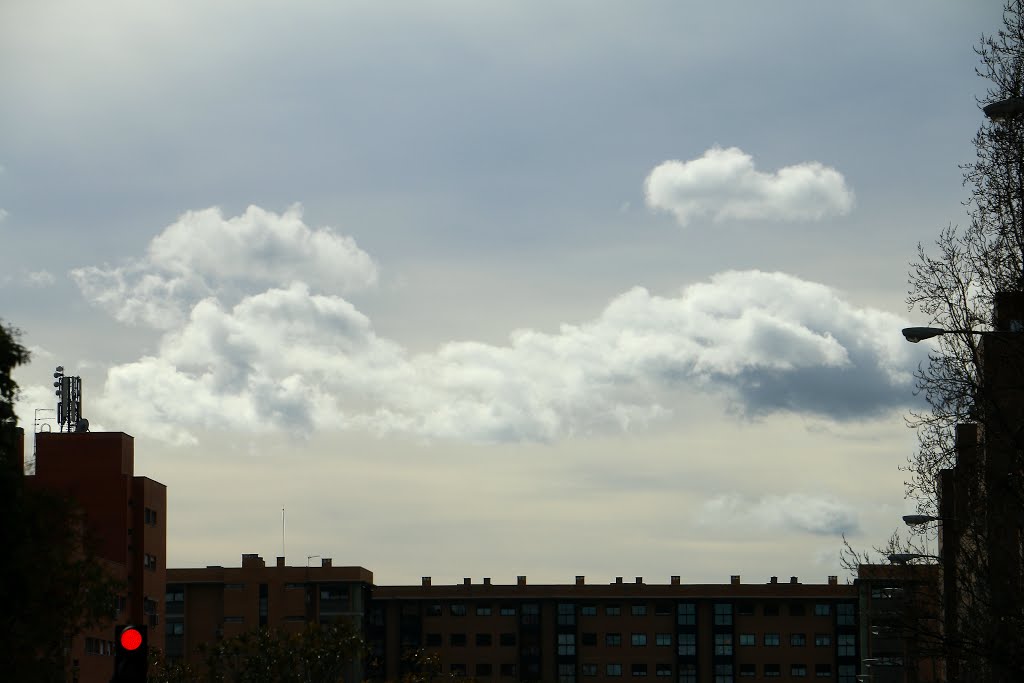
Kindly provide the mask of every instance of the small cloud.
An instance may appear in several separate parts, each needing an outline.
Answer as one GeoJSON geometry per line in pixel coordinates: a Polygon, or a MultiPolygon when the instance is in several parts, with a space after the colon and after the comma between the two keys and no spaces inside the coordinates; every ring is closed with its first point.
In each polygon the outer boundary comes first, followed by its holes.
{"type": "Polygon", "coordinates": [[[834,498],[799,494],[791,494],[783,496],[767,496],[756,500],[733,494],[716,496],[704,504],[700,519],[701,523],[711,526],[723,525],[732,526],[757,526],[766,528],[819,535],[833,536],[856,533],[859,527],[858,517],[854,507],[840,502],[834,498]]]}
{"type": "Polygon", "coordinates": [[[757,171],[752,156],[735,147],[727,148],[713,147],[696,159],[685,161],[672,160],[663,162],[651,171],[645,182],[645,197],[649,208],[671,212],[683,227],[693,219],[708,215],[715,221],[731,219],[746,220],[817,220],[825,217],[850,213],[854,202],[854,194],[839,171],[816,162],[806,162],[782,168],[773,173],[757,171]]]}
{"type": "Polygon", "coordinates": [[[45,270],[29,272],[25,280],[27,285],[34,287],[46,287],[54,284],[56,280],[53,274],[45,270]]]}

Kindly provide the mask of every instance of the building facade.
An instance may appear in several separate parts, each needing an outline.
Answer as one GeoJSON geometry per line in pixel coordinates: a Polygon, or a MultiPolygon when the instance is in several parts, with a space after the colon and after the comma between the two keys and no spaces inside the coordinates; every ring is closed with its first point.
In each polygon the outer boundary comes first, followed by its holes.
{"type": "Polygon", "coordinates": [[[162,483],[134,474],[134,437],[120,432],[102,433],[80,432],[63,433],[45,432],[36,434],[35,474],[25,476],[28,485],[64,495],[74,500],[83,512],[88,536],[96,542],[96,555],[111,576],[124,582],[126,591],[111,608],[111,621],[76,636],[67,646],[70,680],[82,683],[108,683],[113,672],[114,628],[116,624],[147,625],[150,647],[163,648],[163,598],[166,579],[166,488],[162,483]]]}
{"type": "Polygon", "coordinates": [[[416,665],[407,655],[421,649],[441,672],[483,681],[548,681],[564,683],[634,680],[648,678],[685,683],[727,683],[747,679],[796,680],[827,679],[843,683],[856,683],[859,655],[857,586],[839,585],[834,576],[825,584],[802,584],[794,577],[787,583],[743,584],[737,575],[726,585],[685,585],[675,576],[666,584],[648,584],[638,577],[632,582],[588,585],[582,575],[569,585],[529,585],[523,576],[510,586],[468,580],[456,585],[434,585],[428,576],[419,586],[374,586],[365,635],[372,652],[367,673],[372,680],[397,681],[416,665]]]}
{"type": "MultiPolygon", "coordinates": [[[[322,558],[318,566],[288,567],[283,557],[278,557],[274,566],[268,566],[258,554],[244,554],[240,567],[226,568],[221,566],[169,569],[167,573],[166,597],[165,654],[169,660],[187,663],[202,671],[203,657],[199,647],[258,628],[279,628],[293,632],[301,631],[308,624],[324,624],[346,619],[362,629],[373,581],[373,574],[363,567],[334,567],[331,558],[322,558]]],[[[363,681],[362,662],[356,662],[346,676],[347,681],[363,681]]]]}

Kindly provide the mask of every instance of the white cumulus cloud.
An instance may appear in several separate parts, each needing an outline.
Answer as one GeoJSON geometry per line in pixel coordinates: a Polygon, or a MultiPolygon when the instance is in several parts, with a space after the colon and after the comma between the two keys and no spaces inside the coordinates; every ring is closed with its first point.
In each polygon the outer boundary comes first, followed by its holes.
{"type": "Polygon", "coordinates": [[[72,270],[71,276],[89,301],[113,314],[119,321],[169,329],[181,324],[195,302],[208,296],[235,298],[253,289],[301,280],[324,292],[346,293],[376,284],[377,269],[371,258],[351,239],[328,228],[312,229],[303,222],[301,207],[295,205],[281,215],[252,205],[240,216],[225,218],[218,207],[187,212],[152,241],[145,257],[117,267],[91,266],[72,270]]]}
{"type": "Polygon", "coordinates": [[[698,218],[709,215],[715,221],[731,219],[750,220],[815,220],[830,216],[847,214],[853,207],[854,194],[839,171],[816,162],[807,162],[784,167],[772,173],[756,170],[753,157],[736,147],[722,148],[716,146],[708,150],[699,158],[687,161],[671,160],[663,162],[652,170],[645,181],[645,197],[649,208],[671,212],[681,226],[698,218]]]}
{"type": "MultiPolygon", "coordinates": [[[[687,287],[672,296],[660,296],[638,287],[616,296],[596,318],[546,333],[524,328],[511,333],[505,345],[453,340],[428,353],[411,354],[397,341],[378,336],[369,317],[336,292],[324,290],[318,268],[321,256],[280,242],[274,248],[292,255],[295,274],[310,274],[309,280],[267,284],[276,268],[259,249],[238,249],[230,262],[210,261],[182,246],[174,229],[154,239],[145,262],[161,265],[152,289],[136,278],[137,289],[108,287],[103,305],[117,315],[150,316],[142,307],[168,301],[180,307],[180,316],[168,319],[155,353],[109,369],[99,404],[132,428],[170,441],[191,442],[197,429],[279,430],[346,429],[481,441],[548,441],[582,433],[630,429],[666,415],[674,394],[686,386],[722,395],[739,413],[754,417],[779,412],[810,413],[839,420],[873,416],[908,403],[918,348],[898,342],[902,319],[882,311],[852,306],[830,288],[781,273],[733,270],[687,287]],[[193,264],[202,276],[193,278],[180,264],[193,264]],[[190,285],[172,292],[178,281],[190,285]]],[[[309,230],[297,229],[288,234],[302,245],[309,239],[309,230]]],[[[282,217],[250,210],[275,226],[282,217]]],[[[215,230],[225,222],[208,216],[215,230]]],[[[80,281],[87,296],[97,293],[80,281]]]]}

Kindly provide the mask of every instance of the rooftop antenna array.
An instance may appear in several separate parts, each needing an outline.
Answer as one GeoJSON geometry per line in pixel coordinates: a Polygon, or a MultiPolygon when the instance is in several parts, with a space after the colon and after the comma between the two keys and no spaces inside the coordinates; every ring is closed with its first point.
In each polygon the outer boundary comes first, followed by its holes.
{"type": "Polygon", "coordinates": [[[81,405],[82,399],[81,378],[77,376],[65,376],[63,366],[57,366],[53,375],[55,379],[53,385],[56,389],[55,393],[58,398],[57,409],[57,420],[60,431],[75,432],[89,432],[89,421],[82,416],[81,405]]]}

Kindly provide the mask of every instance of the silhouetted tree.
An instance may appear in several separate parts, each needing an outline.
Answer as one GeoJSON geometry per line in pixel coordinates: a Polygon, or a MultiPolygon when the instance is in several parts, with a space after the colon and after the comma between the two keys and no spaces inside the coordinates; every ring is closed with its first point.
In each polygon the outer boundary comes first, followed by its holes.
{"type": "Polygon", "coordinates": [[[203,648],[208,669],[208,680],[215,683],[341,683],[346,668],[363,656],[365,648],[360,634],[353,626],[345,622],[321,625],[312,624],[296,634],[280,629],[262,628],[224,639],[203,648]]]}
{"type": "MultiPolygon", "coordinates": [[[[935,326],[958,332],[937,337],[928,361],[916,372],[917,389],[927,402],[927,409],[910,415],[908,423],[917,430],[919,448],[906,464],[907,492],[923,515],[940,516],[940,480],[943,469],[955,471],[955,488],[944,492],[957,501],[956,513],[943,521],[947,555],[944,565],[956,572],[954,599],[957,628],[945,632],[941,647],[961,681],[1010,681],[1024,676],[1024,622],[1020,597],[1020,510],[1024,510],[1024,390],[1024,343],[1008,329],[994,330],[995,305],[1006,305],[1017,295],[1024,296],[1024,119],[1016,115],[1002,120],[987,120],[979,114],[982,123],[974,139],[977,160],[963,167],[965,185],[970,188],[968,225],[944,228],[931,252],[919,246],[918,258],[910,267],[908,303],[935,326]],[[977,446],[957,443],[958,425],[978,425],[967,432],[977,436],[977,446]],[[1017,565],[1016,588],[1001,588],[1000,572],[1017,565]],[[959,543],[949,544],[954,533],[959,543]],[[967,331],[994,333],[979,335],[967,331]]],[[[983,106],[1021,96],[1024,88],[1024,19],[1021,0],[1009,0],[1004,6],[1002,29],[983,38],[976,50],[981,62],[976,71],[988,84],[978,104],[983,106]]],[[[911,537],[900,550],[924,553],[924,536],[911,537]]]]}
{"type": "Polygon", "coordinates": [[[22,467],[21,438],[13,405],[19,389],[12,376],[14,368],[30,359],[28,352],[20,343],[20,331],[0,323],[0,521],[0,547],[5,552],[0,567],[0,658],[3,679],[15,681],[64,682],[67,665],[66,649],[75,633],[112,617],[119,583],[110,578],[91,552],[81,515],[72,502],[55,495],[27,487],[22,467]]]}

